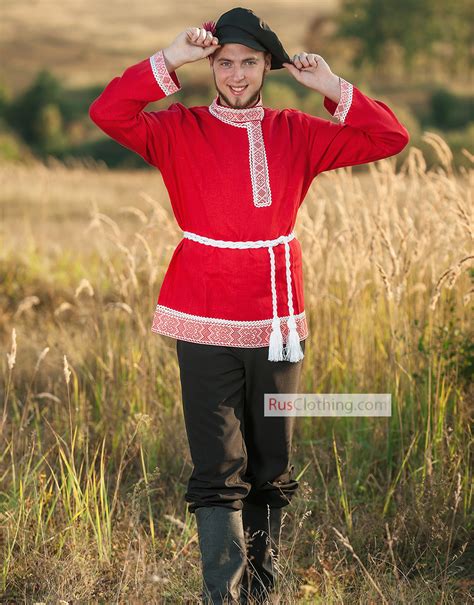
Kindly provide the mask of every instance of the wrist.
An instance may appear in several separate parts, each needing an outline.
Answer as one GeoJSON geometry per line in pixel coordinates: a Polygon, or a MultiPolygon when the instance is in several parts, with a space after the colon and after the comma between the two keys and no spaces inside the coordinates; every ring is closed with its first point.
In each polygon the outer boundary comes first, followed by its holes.
{"type": "Polygon", "coordinates": [[[168,47],[162,50],[165,63],[167,69],[169,73],[171,73],[183,65],[184,63],[179,61],[179,59],[175,56],[172,48],[168,47]]]}
{"type": "Polygon", "coordinates": [[[341,87],[340,78],[337,74],[332,74],[332,77],[320,88],[320,93],[338,105],[341,97],[341,87]]]}

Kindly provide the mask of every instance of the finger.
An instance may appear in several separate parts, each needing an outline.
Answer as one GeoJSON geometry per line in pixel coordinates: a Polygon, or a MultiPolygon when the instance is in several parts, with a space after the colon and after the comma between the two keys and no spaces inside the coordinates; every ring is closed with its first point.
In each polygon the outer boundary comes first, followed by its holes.
{"type": "Polygon", "coordinates": [[[296,60],[296,66],[300,69],[307,67],[305,60],[305,53],[300,53],[296,55],[295,54],[296,60]]]}
{"type": "Polygon", "coordinates": [[[200,47],[204,46],[205,37],[206,37],[204,33],[203,35],[203,30],[199,28],[196,29],[198,29],[198,33],[195,38],[193,42],[196,46],[200,46],[200,47]]]}
{"type": "Polygon", "coordinates": [[[297,54],[293,56],[293,63],[296,68],[301,69],[302,67],[302,65],[298,55],[297,54]]]}
{"type": "Polygon", "coordinates": [[[293,64],[289,63],[284,63],[282,65],[292,74],[295,78],[298,73],[299,75],[299,71],[293,64]]]}
{"type": "Polygon", "coordinates": [[[300,60],[304,68],[305,67],[309,67],[310,65],[309,61],[308,60],[307,53],[300,53],[300,60]]]}
{"type": "Polygon", "coordinates": [[[204,41],[205,46],[209,46],[212,44],[213,38],[212,32],[208,31],[206,33],[206,37],[204,41]]]}
{"type": "Polygon", "coordinates": [[[201,29],[196,27],[197,28],[193,28],[192,33],[192,40],[193,44],[198,45],[199,45],[199,42],[201,34],[201,29]]]}
{"type": "Polygon", "coordinates": [[[205,56],[207,57],[214,53],[219,47],[220,49],[220,45],[213,45],[209,47],[203,52],[205,52],[205,56]]]}

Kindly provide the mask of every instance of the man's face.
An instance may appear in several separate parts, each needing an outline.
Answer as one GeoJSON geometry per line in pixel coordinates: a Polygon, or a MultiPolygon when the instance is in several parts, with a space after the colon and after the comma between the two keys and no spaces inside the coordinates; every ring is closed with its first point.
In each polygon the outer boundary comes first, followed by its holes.
{"type": "Polygon", "coordinates": [[[235,43],[224,45],[209,56],[210,64],[213,74],[215,86],[220,96],[221,103],[226,106],[234,108],[243,108],[250,107],[257,102],[264,83],[265,76],[271,66],[271,54],[258,51],[244,45],[235,43]]]}

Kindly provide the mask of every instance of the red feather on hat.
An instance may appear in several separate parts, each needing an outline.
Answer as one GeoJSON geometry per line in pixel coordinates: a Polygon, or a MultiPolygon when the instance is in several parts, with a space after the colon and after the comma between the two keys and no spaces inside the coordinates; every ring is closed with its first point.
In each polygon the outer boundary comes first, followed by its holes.
{"type": "Polygon", "coordinates": [[[203,22],[202,26],[206,31],[210,31],[214,35],[216,31],[216,23],[213,21],[209,21],[204,23],[203,22]]]}

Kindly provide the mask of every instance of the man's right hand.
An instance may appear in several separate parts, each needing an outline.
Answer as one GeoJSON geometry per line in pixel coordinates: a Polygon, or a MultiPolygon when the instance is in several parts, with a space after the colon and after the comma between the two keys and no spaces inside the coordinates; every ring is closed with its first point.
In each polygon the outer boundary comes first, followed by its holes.
{"type": "Polygon", "coordinates": [[[220,46],[217,38],[213,36],[212,32],[207,31],[203,28],[192,27],[187,29],[179,34],[169,47],[163,49],[163,54],[167,68],[170,73],[186,63],[193,62],[206,57],[213,53],[220,46]]]}

